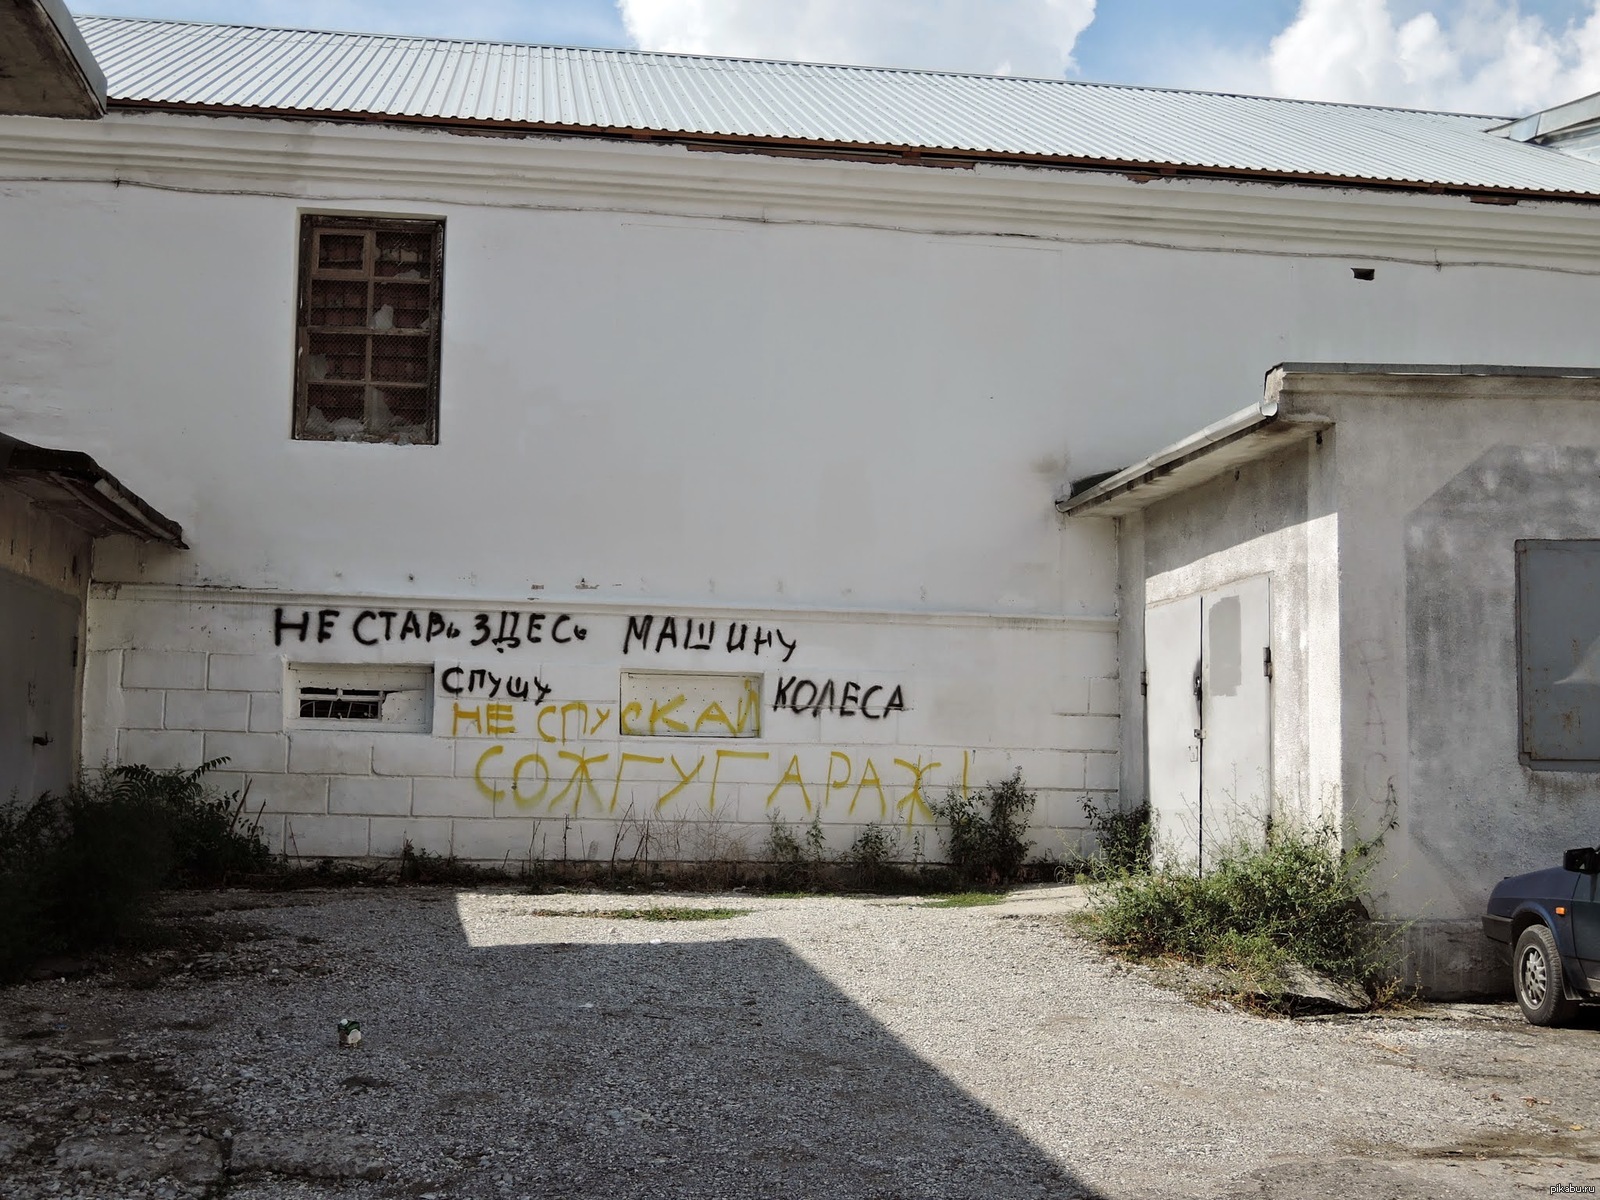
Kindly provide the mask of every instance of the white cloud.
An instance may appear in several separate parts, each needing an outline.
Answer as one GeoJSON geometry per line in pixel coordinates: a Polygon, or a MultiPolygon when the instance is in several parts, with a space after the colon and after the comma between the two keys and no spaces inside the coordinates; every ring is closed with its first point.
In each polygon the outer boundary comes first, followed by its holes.
{"type": "Polygon", "coordinates": [[[1296,19],[1272,41],[1254,71],[1248,63],[1235,63],[1243,77],[1278,96],[1408,106],[1517,116],[1600,91],[1600,0],[1592,0],[1587,18],[1553,30],[1539,17],[1522,14],[1515,0],[1470,0],[1448,21],[1427,10],[1398,22],[1387,0],[1302,0],[1296,19]]]}
{"type": "Polygon", "coordinates": [[[1057,77],[1073,68],[1072,49],[1079,35],[1093,20],[1096,0],[616,0],[628,33],[642,49],[858,64],[900,66],[1057,77]]]}

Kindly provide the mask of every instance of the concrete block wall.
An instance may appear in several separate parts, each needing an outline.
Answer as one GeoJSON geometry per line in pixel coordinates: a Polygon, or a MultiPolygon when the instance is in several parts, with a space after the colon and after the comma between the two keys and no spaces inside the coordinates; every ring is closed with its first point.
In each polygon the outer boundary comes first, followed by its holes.
{"type": "Polygon", "coordinates": [[[90,656],[96,686],[86,699],[88,759],[184,768],[226,757],[215,779],[229,790],[245,786],[273,846],[302,857],[390,857],[405,845],[477,860],[632,857],[647,836],[653,859],[691,859],[716,854],[759,854],[775,817],[797,827],[819,818],[830,847],[842,851],[869,821],[898,829],[903,853],[939,854],[928,804],[952,787],[976,788],[1018,770],[1039,797],[1032,830],[1036,854],[1066,856],[1086,842],[1085,798],[1103,808],[1115,800],[1119,717],[1115,625],[1111,619],[824,612],[620,609],[604,605],[460,607],[439,603],[322,596],[278,597],[123,585],[91,598],[90,656]],[[299,672],[401,666],[432,670],[430,711],[423,729],[302,720],[290,691],[299,672]],[[698,675],[748,677],[759,694],[759,717],[747,706],[736,714],[746,736],[707,736],[721,723],[672,729],[694,706],[621,709],[622,673],[644,672],[667,688],[698,675]],[[625,715],[636,731],[655,725],[658,736],[622,733],[625,715]]]}

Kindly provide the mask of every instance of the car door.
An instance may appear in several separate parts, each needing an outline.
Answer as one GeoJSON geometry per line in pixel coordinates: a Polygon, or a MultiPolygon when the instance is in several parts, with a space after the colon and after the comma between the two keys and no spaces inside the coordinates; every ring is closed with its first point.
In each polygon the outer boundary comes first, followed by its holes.
{"type": "Polygon", "coordinates": [[[1600,990],[1600,873],[1588,872],[1578,875],[1569,911],[1570,926],[1573,937],[1574,951],[1588,979],[1588,985],[1591,990],[1600,990]]]}

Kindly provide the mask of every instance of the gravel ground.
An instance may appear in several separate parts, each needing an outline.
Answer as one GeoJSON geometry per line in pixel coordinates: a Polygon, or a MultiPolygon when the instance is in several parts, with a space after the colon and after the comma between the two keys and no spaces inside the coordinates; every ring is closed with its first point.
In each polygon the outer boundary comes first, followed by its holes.
{"type": "Polygon", "coordinates": [[[1011,1197],[1504,1197],[1600,1184],[1595,1028],[1530,1030],[1509,1006],[1431,1006],[1405,1018],[1283,1020],[1194,1005],[1105,959],[1055,918],[873,899],[561,895],[360,889],[335,892],[184,897],[178,947],[121,960],[89,976],[0,990],[0,1169],[9,1198],[217,1195],[243,1200],[306,1196],[446,1198],[1011,1197]],[[653,904],[746,908],[727,921],[659,922],[577,914],[653,904]],[[360,1020],[361,1046],[337,1045],[339,1018],[360,1020]]]}

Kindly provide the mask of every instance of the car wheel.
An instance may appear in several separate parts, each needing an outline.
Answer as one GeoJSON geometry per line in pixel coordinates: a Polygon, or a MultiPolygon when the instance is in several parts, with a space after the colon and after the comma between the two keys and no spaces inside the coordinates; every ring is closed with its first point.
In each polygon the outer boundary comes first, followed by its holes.
{"type": "Polygon", "coordinates": [[[1528,927],[1517,940],[1512,963],[1513,987],[1525,1020],[1534,1025],[1547,1026],[1568,1023],[1576,1012],[1577,1003],[1566,996],[1562,963],[1554,936],[1549,928],[1539,923],[1528,927]]]}

